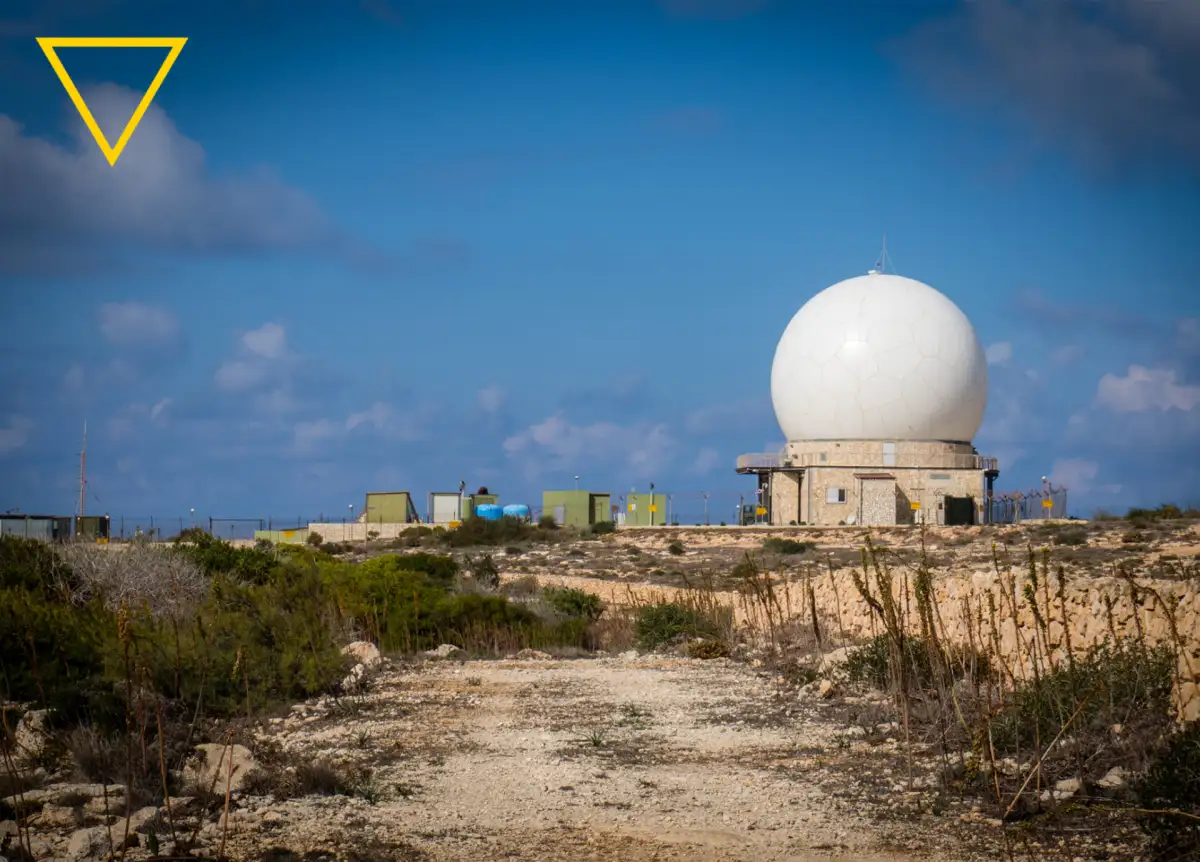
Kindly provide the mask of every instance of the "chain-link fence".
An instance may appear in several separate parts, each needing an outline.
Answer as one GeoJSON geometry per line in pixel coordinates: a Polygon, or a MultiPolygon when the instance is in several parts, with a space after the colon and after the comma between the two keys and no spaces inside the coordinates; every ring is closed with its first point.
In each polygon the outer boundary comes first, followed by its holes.
{"type": "Polygon", "coordinates": [[[997,495],[991,499],[988,522],[993,523],[1010,524],[1030,520],[1060,519],[1067,517],[1067,487],[1056,488],[1048,484],[1041,489],[1032,489],[1026,492],[1009,492],[997,495]]]}

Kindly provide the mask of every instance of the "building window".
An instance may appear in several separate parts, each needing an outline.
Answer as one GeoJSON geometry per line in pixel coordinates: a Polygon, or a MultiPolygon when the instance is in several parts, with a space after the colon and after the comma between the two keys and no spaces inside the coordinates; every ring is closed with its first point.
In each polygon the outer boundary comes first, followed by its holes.
{"type": "Polygon", "coordinates": [[[827,462],[827,453],[822,452],[819,456],[819,460],[822,464],[823,463],[827,462]]]}
{"type": "Polygon", "coordinates": [[[846,503],[846,488],[835,488],[831,487],[827,489],[827,494],[826,499],[827,503],[846,503]]]}
{"type": "Polygon", "coordinates": [[[950,474],[946,473],[931,473],[929,477],[931,481],[949,481],[951,478],[950,474]]]}

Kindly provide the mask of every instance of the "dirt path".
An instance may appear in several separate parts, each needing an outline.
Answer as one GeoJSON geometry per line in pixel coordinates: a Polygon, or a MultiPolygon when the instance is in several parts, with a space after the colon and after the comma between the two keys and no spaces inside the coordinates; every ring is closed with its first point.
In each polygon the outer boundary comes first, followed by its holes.
{"type": "MultiPolygon", "coordinates": [[[[387,669],[357,706],[309,709],[273,726],[270,736],[287,750],[287,759],[324,757],[372,766],[378,797],[373,803],[343,795],[281,802],[249,799],[236,825],[233,845],[244,858],[262,858],[271,847],[297,854],[357,846],[373,858],[448,860],[756,860],[851,860],[879,862],[938,858],[898,851],[896,836],[821,788],[818,774],[835,751],[834,729],[805,719],[795,702],[778,700],[771,682],[732,662],[626,656],[568,661],[430,662],[420,667],[387,669]]],[[[278,851],[264,858],[298,858],[278,851]]]]}

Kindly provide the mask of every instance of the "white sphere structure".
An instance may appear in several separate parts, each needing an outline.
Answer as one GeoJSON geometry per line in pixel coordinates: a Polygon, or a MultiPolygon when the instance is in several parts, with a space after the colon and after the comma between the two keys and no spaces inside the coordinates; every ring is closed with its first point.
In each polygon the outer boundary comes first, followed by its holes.
{"type": "Polygon", "coordinates": [[[778,422],[788,440],[915,440],[969,443],[980,429],[987,401],[988,374],[985,353],[968,318],[950,299],[924,283],[897,275],[874,273],[841,281],[814,296],[794,315],[776,347],[771,376],[771,394],[778,422]]]}

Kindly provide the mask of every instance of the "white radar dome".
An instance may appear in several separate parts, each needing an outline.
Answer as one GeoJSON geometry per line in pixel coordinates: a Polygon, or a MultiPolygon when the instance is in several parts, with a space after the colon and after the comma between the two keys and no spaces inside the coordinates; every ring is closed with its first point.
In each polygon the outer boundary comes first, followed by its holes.
{"type": "Polygon", "coordinates": [[[874,273],[841,281],[814,296],[793,317],[777,345],[771,373],[771,394],[778,422],[788,440],[850,439],[972,441],[982,422],[987,400],[988,375],[985,354],[970,321],[951,300],[925,283],[891,274],[874,273]]]}

